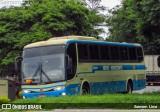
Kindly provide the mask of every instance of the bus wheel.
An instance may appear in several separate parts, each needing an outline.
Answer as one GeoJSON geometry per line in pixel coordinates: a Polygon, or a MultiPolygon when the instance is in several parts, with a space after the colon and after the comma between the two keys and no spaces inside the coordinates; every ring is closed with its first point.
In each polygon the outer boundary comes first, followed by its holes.
{"type": "Polygon", "coordinates": [[[88,83],[86,82],[85,82],[82,87],[82,95],[85,95],[90,93],[90,88],[88,83]]]}
{"type": "Polygon", "coordinates": [[[131,80],[129,80],[127,84],[127,93],[132,93],[133,87],[133,85],[131,80]]]}
{"type": "Polygon", "coordinates": [[[148,87],[151,83],[147,83],[148,87]]]}

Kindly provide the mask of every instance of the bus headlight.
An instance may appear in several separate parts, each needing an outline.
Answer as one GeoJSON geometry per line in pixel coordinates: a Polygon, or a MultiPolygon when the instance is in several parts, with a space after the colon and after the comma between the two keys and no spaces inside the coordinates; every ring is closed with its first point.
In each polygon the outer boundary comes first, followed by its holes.
{"type": "Polygon", "coordinates": [[[30,93],[30,91],[28,90],[23,90],[23,93],[30,93]]]}
{"type": "Polygon", "coordinates": [[[61,90],[65,88],[65,86],[57,86],[59,87],[55,87],[54,90],[61,90]]]}
{"type": "Polygon", "coordinates": [[[66,96],[66,93],[64,92],[63,91],[62,96],[66,96]]]}

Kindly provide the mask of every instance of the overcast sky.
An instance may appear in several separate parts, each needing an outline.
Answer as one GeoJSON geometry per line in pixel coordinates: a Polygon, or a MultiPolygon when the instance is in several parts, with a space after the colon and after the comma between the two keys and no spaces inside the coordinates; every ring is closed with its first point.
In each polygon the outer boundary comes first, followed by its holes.
{"type": "MultiPolygon", "coordinates": [[[[101,5],[102,5],[108,8],[109,9],[111,9],[115,7],[116,6],[121,4],[121,0],[102,0],[101,5]]],[[[107,27],[103,27],[103,28],[105,32],[106,33],[103,33],[99,36],[103,36],[101,37],[106,38],[108,34],[108,28],[107,27]]],[[[106,12],[103,12],[103,14],[107,14],[107,10],[106,12]]]]}
{"type": "MultiPolygon", "coordinates": [[[[5,6],[8,7],[12,5],[15,6],[19,6],[22,2],[24,0],[0,0],[0,8],[5,6]]],[[[117,5],[120,5],[121,1],[122,0],[101,0],[101,5],[102,5],[108,8],[109,9],[111,9],[117,5]]],[[[104,33],[100,35],[105,38],[106,36],[107,38],[107,31],[108,33],[107,26],[105,29],[104,27],[105,33],[104,33]]],[[[106,12],[108,11],[104,12],[101,13],[105,14],[108,13],[106,12]]]]}
{"type": "MultiPolygon", "coordinates": [[[[13,5],[14,6],[19,6],[22,2],[22,0],[0,0],[0,7],[13,5]]],[[[109,8],[113,8],[114,6],[119,5],[121,0],[102,0],[101,4],[109,8]]]]}
{"type": "Polygon", "coordinates": [[[116,5],[120,5],[121,0],[100,0],[102,1],[101,4],[109,8],[110,9],[116,6],[116,5]]]}

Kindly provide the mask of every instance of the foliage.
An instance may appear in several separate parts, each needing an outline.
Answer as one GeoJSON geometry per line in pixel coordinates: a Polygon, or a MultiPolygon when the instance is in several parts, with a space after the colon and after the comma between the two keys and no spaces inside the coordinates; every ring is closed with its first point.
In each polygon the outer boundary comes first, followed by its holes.
{"type": "Polygon", "coordinates": [[[151,93],[147,93],[141,94],[136,93],[128,94],[111,94],[95,95],[83,95],[85,96],[79,95],[68,96],[60,97],[56,97],[40,98],[42,99],[38,98],[24,99],[17,99],[17,100],[13,102],[16,103],[159,103],[160,101],[160,100],[157,99],[160,99],[159,94],[160,96],[160,92],[155,92],[151,93]]]}
{"type": "Polygon", "coordinates": [[[11,102],[10,101],[10,99],[6,98],[8,97],[2,96],[0,98],[0,104],[3,104],[11,102]]]}
{"type": "Polygon", "coordinates": [[[80,0],[91,10],[97,12],[101,11],[106,9],[106,7],[100,5],[101,0],[80,0]]]}
{"type": "Polygon", "coordinates": [[[160,31],[159,33],[160,27],[160,23],[159,19],[160,11],[160,3],[159,1],[151,0],[123,0],[122,5],[122,6],[116,8],[110,11],[112,15],[113,16],[108,17],[107,21],[108,27],[109,25],[110,36],[110,40],[114,41],[118,41],[122,42],[123,41],[130,42],[134,42],[141,43],[144,47],[145,53],[148,54],[160,54],[160,31]]]}
{"type": "MultiPolygon", "coordinates": [[[[50,109],[59,108],[96,108],[113,108],[130,109],[134,109],[134,104],[142,104],[146,105],[153,104],[157,104],[160,102],[160,96],[159,98],[160,93],[158,92],[154,93],[150,93],[138,94],[137,93],[131,94],[112,94],[94,95],[83,95],[85,96],[77,95],[71,96],[57,97],[39,98],[23,99],[19,99],[13,102],[13,103],[24,104],[46,104],[44,105],[43,105],[43,109],[46,108],[50,109]],[[53,104],[51,105],[47,105],[47,103],[49,104],[53,104]]],[[[160,105],[156,105],[158,106],[160,105]]]]}
{"type": "Polygon", "coordinates": [[[30,43],[49,39],[49,38],[57,36],[72,35],[93,35],[98,36],[101,31],[101,29],[97,29],[93,28],[97,25],[98,25],[104,21],[104,17],[103,16],[92,11],[85,7],[85,5],[77,0],[26,0],[24,4],[20,7],[12,7],[7,9],[7,8],[0,9],[0,74],[8,75],[12,75],[16,73],[12,72],[14,71],[14,64],[13,64],[15,57],[20,55],[22,54],[22,50],[24,46],[30,43]]]}

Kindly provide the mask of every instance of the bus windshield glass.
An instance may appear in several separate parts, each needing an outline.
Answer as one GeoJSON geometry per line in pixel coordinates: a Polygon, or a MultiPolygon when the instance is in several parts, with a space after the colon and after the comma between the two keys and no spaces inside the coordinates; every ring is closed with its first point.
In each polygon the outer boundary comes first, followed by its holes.
{"type": "Polygon", "coordinates": [[[65,52],[65,46],[61,45],[56,45],[58,46],[52,46],[38,47],[26,49],[23,52],[22,70],[22,83],[26,84],[29,83],[37,84],[42,83],[49,83],[54,82],[61,81],[65,80],[65,70],[64,66],[65,52]]]}

